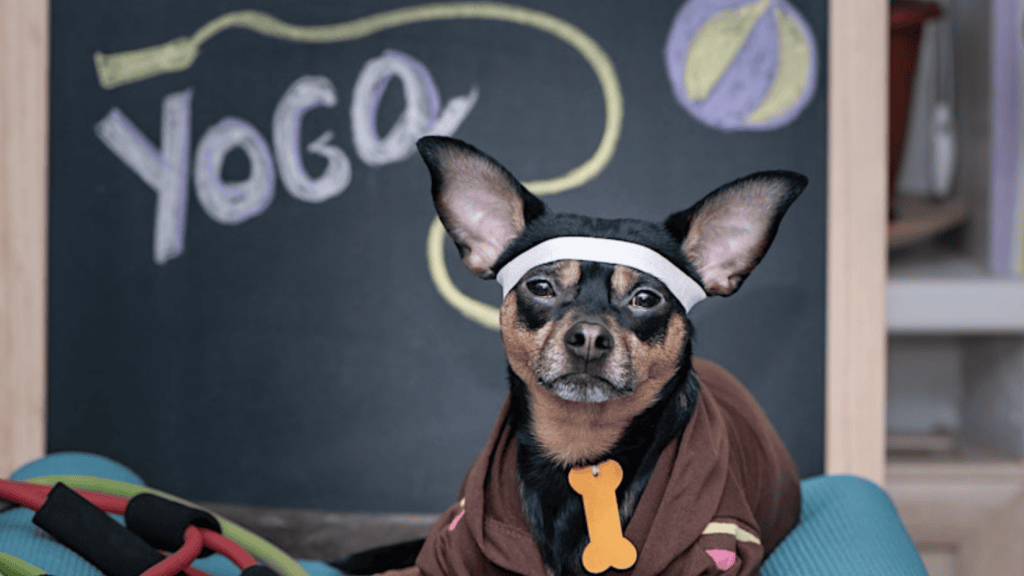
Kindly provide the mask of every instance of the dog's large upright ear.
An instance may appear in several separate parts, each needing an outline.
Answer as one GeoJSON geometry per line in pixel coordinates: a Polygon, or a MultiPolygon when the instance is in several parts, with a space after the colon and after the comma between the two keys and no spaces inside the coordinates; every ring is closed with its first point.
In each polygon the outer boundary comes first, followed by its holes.
{"type": "Polygon", "coordinates": [[[772,171],[752,174],[721,187],[687,210],[670,216],[664,225],[679,243],[683,252],[695,269],[706,292],[712,295],[727,296],[735,292],[765,254],[774,238],[781,220],[789,206],[807,185],[807,178],[797,173],[785,171],[772,171]]]}
{"type": "Polygon", "coordinates": [[[431,174],[433,200],[441,221],[458,248],[463,264],[476,275],[482,278],[492,278],[496,274],[492,267],[510,243],[521,234],[529,222],[544,212],[544,204],[524,188],[507,170],[486,154],[461,141],[446,137],[428,136],[418,141],[417,146],[431,174]]]}

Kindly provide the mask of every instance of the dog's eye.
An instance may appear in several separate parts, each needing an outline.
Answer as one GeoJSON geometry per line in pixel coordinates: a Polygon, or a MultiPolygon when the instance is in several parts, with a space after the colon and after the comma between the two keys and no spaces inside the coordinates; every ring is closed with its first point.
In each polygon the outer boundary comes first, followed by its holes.
{"type": "Polygon", "coordinates": [[[543,280],[534,280],[527,282],[526,287],[533,295],[540,297],[545,297],[554,295],[554,289],[550,282],[543,280]]]}
{"type": "Polygon", "coordinates": [[[662,300],[661,296],[654,292],[647,290],[642,290],[634,295],[630,303],[633,306],[648,309],[657,306],[662,300]]]}

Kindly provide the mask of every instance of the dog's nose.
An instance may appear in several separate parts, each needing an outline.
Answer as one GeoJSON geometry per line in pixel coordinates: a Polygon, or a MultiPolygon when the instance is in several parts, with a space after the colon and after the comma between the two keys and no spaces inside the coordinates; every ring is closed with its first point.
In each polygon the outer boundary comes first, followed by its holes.
{"type": "Polygon", "coordinates": [[[567,331],[564,339],[567,349],[573,354],[586,361],[596,360],[602,358],[610,352],[614,342],[611,334],[607,328],[599,324],[588,322],[579,322],[567,331]]]}

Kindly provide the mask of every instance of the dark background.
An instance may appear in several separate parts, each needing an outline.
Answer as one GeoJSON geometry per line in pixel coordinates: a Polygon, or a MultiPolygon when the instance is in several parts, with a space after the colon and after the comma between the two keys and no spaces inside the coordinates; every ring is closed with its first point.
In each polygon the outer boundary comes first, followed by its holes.
{"type": "MultiPolygon", "coordinates": [[[[258,8],[295,24],[338,23],[409,3],[394,1],[106,1],[53,0],[52,39],[49,364],[49,451],[94,451],[125,463],[154,486],[195,500],[340,510],[436,512],[451,504],[466,469],[485,440],[507,389],[499,335],[465,319],[439,297],[427,273],[424,241],[433,215],[427,171],[417,157],[379,168],[368,167],[356,156],[347,119],[352,87],[363,64],[389,47],[409,53],[428,66],[445,102],[478,86],[481,98],[456,135],[489,152],[525,182],[560,175],[591,157],[604,127],[603,97],[591,69],[573,49],[543,32],[513,24],[479,21],[419,23],[349,42],[325,45],[297,44],[232,29],[207,42],[193,68],[107,91],[98,86],[91,56],[150,46],[189,34],[227,10],[258,8]],[[192,87],[192,151],[204,131],[227,115],[251,121],[270,143],[270,116],[286,88],[302,75],[327,75],[338,89],[338,107],[315,109],[305,117],[302,145],[329,128],[353,164],[353,181],[343,194],[320,205],[295,201],[278,182],[275,200],[265,213],[236,227],[214,223],[190,194],[185,253],[161,266],[151,258],[156,194],[94,136],[94,125],[116,105],[154,142],[159,143],[162,98],[192,87]]],[[[793,1],[817,35],[819,87],[811,103],[791,125],[769,132],[722,133],[697,122],[672,97],[662,55],[670,24],[683,1],[529,0],[519,2],[570,21],[594,38],[613,59],[625,96],[625,123],[616,154],[601,175],[581,188],[545,198],[553,210],[661,220],[725,182],[758,169],[789,169],[805,173],[812,183],[785,218],[771,252],[737,295],[703,302],[692,314],[697,333],[694,350],[732,370],[760,400],[806,476],[823,472],[826,114],[824,77],[826,2],[793,1]]],[[[460,289],[497,305],[500,288],[465,273],[448,246],[449,269],[460,289]]],[[[404,104],[398,81],[389,84],[377,122],[386,133],[404,104]]],[[[248,162],[235,151],[224,170],[227,180],[246,178],[248,162]]],[[[307,167],[315,177],[324,164],[307,156],[307,167]]]]}

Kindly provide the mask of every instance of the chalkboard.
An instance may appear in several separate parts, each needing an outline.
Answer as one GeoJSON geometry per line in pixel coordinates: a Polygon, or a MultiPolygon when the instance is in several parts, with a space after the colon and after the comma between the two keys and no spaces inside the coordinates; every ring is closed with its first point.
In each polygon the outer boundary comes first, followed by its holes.
{"type": "Polygon", "coordinates": [[[580,0],[424,5],[388,0],[343,2],[112,0],[101,4],[53,0],[52,39],[48,357],[48,449],[93,451],[123,461],[155,486],[196,500],[352,511],[436,512],[449,505],[470,462],[482,446],[507,389],[500,336],[486,321],[501,295],[496,283],[477,280],[461,267],[450,243],[434,244],[428,266],[428,235],[434,216],[427,172],[408,144],[423,133],[451,134],[487,151],[540,193],[552,210],[660,220],[729,180],[760,169],[790,169],[809,176],[810,186],[790,210],[767,257],[735,296],[704,302],[693,311],[696,354],[718,361],[739,376],[761,402],[807,477],[823,467],[826,123],[825,3],[808,0],[661,0],[638,3],[580,0]],[[439,291],[439,270],[454,286],[439,291]],[[485,309],[470,319],[466,301],[485,309]]]}

